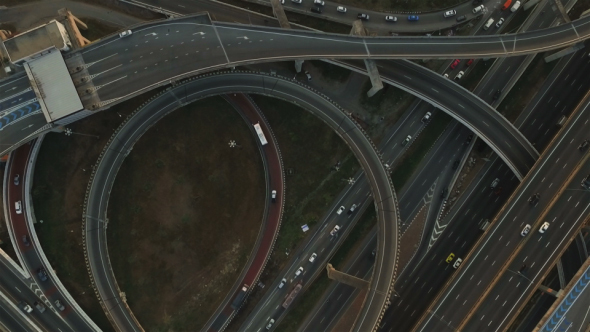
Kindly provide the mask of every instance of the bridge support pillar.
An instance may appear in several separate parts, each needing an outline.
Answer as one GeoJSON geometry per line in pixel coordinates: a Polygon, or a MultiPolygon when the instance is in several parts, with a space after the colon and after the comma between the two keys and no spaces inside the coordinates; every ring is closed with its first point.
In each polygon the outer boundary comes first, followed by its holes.
{"type": "Polygon", "coordinates": [[[335,270],[332,265],[328,263],[326,267],[328,276],[331,279],[349,285],[358,289],[364,290],[368,289],[369,283],[368,281],[364,280],[348,274],[335,270]]]}
{"type": "Polygon", "coordinates": [[[548,294],[557,298],[561,294],[562,290],[556,291],[543,285],[540,285],[539,288],[539,290],[543,291],[544,293],[548,294]]]}
{"type": "Polygon", "coordinates": [[[554,0],[555,3],[563,19],[566,23],[570,23],[571,21],[561,1],[562,0],[554,0]]]}
{"type": "MultiPolygon", "coordinates": [[[[274,16],[276,17],[279,23],[281,28],[286,29],[291,29],[290,24],[286,15],[283,7],[279,0],[270,0],[273,11],[274,16]]],[[[300,73],[302,70],[302,65],[304,61],[302,60],[295,60],[295,68],[297,73],[300,73]]]]}
{"type": "Polygon", "coordinates": [[[575,52],[583,48],[584,48],[584,43],[580,42],[567,48],[545,57],[545,62],[548,63],[564,56],[575,52]]]}
{"type": "Polygon", "coordinates": [[[300,73],[302,70],[302,66],[304,61],[302,60],[295,60],[295,68],[297,73],[300,73]]]}
{"type": "MultiPolygon", "coordinates": [[[[380,77],[376,64],[374,60],[366,59],[364,60],[368,75],[372,84],[372,88],[367,92],[367,96],[371,97],[383,88],[383,84],[380,77]]],[[[368,34],[367,30],[364,27],[361,20],[354,20],[350,34],[350,35],[363,36],[367,36],[368,34]]]]}

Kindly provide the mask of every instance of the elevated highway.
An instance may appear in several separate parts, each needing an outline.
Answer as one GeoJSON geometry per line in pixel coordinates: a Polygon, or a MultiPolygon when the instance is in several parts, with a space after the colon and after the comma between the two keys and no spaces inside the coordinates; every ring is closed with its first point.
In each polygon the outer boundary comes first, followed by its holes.
{"type": "Polygon", "coordinates": [[[391,292],[391,287],[397,262],[398,234],[397,230],[398,220],[396,195],[388,173],[376,149],[368,138],[338,105],[314,91],[294,81],[264,74],[233,72],[235,73],[212,74],[197,78],[167,91],[149,102],[142,108],[131,116],[119,129],[103,151],[95,169],[88,189],[84,217],[85,248],[91,275],[107,313],[118,329],[128,331],[140,331],[141,327],[121,297],[109,262],[106,241],[106,208],[110,191],[118,169],[137,140],[155,122],[166,114],[187,103],[209,96],[238,91],[242,92],[274,96],[297,104],[317,116],[335,131],[349,146],[365,171],[370,185],[379,224],[378,249],[381,254],[376,257],[375,274],[367,297],[363,319],[358,325],[359,331],[368,331],[374,329],[391,292]]]}

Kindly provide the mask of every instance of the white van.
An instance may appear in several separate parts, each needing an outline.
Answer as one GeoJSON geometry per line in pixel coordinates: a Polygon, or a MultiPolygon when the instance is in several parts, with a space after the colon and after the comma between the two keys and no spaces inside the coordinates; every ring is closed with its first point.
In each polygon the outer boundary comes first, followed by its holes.
{"type": "Polygon", "coordinates": [[[490,18],[486,23],[483,28],[484,30],[488,30],[492,25],[494,23],[494,19],[492,18],[490,18]]]}
{"type": "Polygon", "coordinates": [[[520,7],[521,3],[520,1],[516,1],[513,5],[510,10],[512,12],[516,12],[520,7]]]}
{"type": "Polygon", "coordinates": [[[484,5],[480,5],[476,7],[472,10],[473,14],[477,14],[482,12],[484,8],[484,5]]]}

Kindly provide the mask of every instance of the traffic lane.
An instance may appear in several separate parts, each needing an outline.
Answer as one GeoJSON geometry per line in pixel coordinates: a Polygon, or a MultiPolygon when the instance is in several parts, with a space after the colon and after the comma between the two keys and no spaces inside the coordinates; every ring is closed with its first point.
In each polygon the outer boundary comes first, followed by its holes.
{"type": "Polygon", "coordinates": [[[24,318],[20,317],[20,313],[18,312],[5,302],[0,300],[0,330],[9,331],[34,331],[34,328],[24,320],[24,318]]]}
{"type": "MultiPolygon", "coordinates": [[[[38,287],[42,290],[49,303],[44,302],[46,306],[53,310],[60,315],[67,318],[67,323],[78,328],[86,329],[88,326],[82,318],[72,311],[70,306],[62,313],[58,312],[54,306],[55,300],[59,299],[60,301],[65,302],[63,297],[50,277],[45,281],[41,280],[38,274],[39,268],[50,268],[44,266],[40,257],[40,253],[39,244],[33,241],[26,221],[25,214],[27,208],[23,201],[22,203],[22,214],[13,215],[10,220],[15,238],[18,242],[18,249],[25,265],[23,268],[27,269],[38,287]],[[25,245],[23,238],[26,235],[29,246],[25,245]]],[[[18,173],[20,176],[20,183],[18,186],[11,182],[9,190],[9,197],[12,195],[22,199],[25,182],[24,181],[27,162],[29,159],[32,148],[32,144],[26,144],[14,152],[13,159],[9,173],[12,180],[18,173]]]]}
{"type": "MultiPolygon", "coordinates": [[[[329,212],[330,217],[321,225],[319,230],[312,240],[314,244],[310,246],[306,246],[302,252],[297,255],[297,261],[293,262],[283,277],[287,280],[286,284],[281,290],[277,288],[279,282],[278,278],[272,286],[275,291],[268,296],[271,300],[266,300],[262,307],[257,307],[256,314],[252,317],[243,325],[247,331],[254,326],[264,325],[269,317],[273,317],[279,323],[282,316],[286,311],[280,305],[283,300],[282,295],[289,292],[294,283],[303,282],[305,288],[307,284],[306,276],[314,275],[318,268],[323,269],[327,260],[326,256],[330,256],[334,251],[339,235],[346,231],[349,225],[348,219],[355,216],[355,213],[343,212],[339,215],[335,213],[338,206],[349,206],[352,201],[344,202],[345,194],[329,212]],[[340,227],[339,231],[333,236],[329,235],[336,225],[340,227]],[[314,262],[309,262],[309,258],[314,253],[318,254],[314,262]],[[304,269],[300,276],[295,276],[295,273],[300,267],[304,269]]],[[[363,189],[369,190],[367,182],[361,176],[350,188],[347,192],[357,192],[363,189]]],[[[368,202],[368,196],[361,202],[353,201],[359,205],[357,209],[361,209],[363,204],[368,202]]]]}
{"type": "MultiPolygon", "coordinates": [[[[526,291],[533,291],[530,288],[539,276],[546,271],[548,262],[563,248],[574,233],[575,226],[585,218],[589,207],[588,203],[590,196],[584,192],[574,191],[571,195],[566,191],[552,209],[546,220],[552,224],[543,235],[538,232],[539,226],[532,229],[524,246],[501,279],[485,301],[486,306],[481,306],[474,317],[486,316],[491,321],[487,324],[494,324],[499,328],[503,328],[508,321],[513,310],[518,308],[527,295],[526,291]],[[578,220],[577,224],[572,222],[564,226],[565,222],[556,221],[557,219],[564,220],[578,220]],[[522,278],[515,280],[518,284],[510,283],[515,275],[522,278]],[[502,307],[498,307],[494,301],[504,301],[502,307]],[[548,248],[551,243],[560,243],[557,247],[548,248]],[[517,272],[521,270],[525,266],[522,276],[517,272]],[[510,305],[505,306],[506,302],[510,305]],[[574,200],[570,199],[575,196],[574,200]]],[[[482,320],[472,319],[467,326],[471,328],[482,329],[482,320]]]]}
{"type": "Polygon", "coordinates": [[[25,144],[26,140],[38,130],[47,124],[44,116],[41,111],[10,123],[2,128],[0,132],[0,155],[3,155],[15,149],[20,145],[25,144]]]}
{"type": "MultiPolygon", "coordinates": [[[[25,279],[21,276],[16,274],[8,263],[2,257],[1,262],[0,269],[3,273],[0,273],[0,290],[15,304],[23,300],[33,307],[33,303],[40,300],[36,293],[32,289],[38,290],[37,286],[32,279],[25,279]]],[[[52,331],[58,328],[65,332],[66,331],[75,331],[69,327],[65,321],[58,316],[54,314],[49,310],[41,314],[35,307],[34,310],[31,314],[28,314],[35,324],[47,331],[52,331]]]]}
{"type": "Polygon", "coordinates": [[[34,92],[31,90],[27,91],[20,91],[0,100],[0,113],[13,107],[21,105],[23,106],[29,103],[36,97],[34,92]]]}
{"type": "Polygon", "coordinates": [[[17,74],[7,80],[0,85],[0,100],[3,100],[12,96],[23,92],[26,90],[31,88],[30,84],[28,80],[27,74],[23,72],[18,74],[17,74]]]}
{"type": "MultiPolygon", "coordinates": [[[[351,300],[355,298],[357,290],[355,288],[339,282],[333,282],[333,288],[329,294],[325,297],[326,300],[317,307],[312,317],[305,326],[299,327],[303,330],[308,330],[311,325],[314,330],[327,330],[339,317],[342,310],[347,308],[351,300]]],[[[376,250],[377,245],[376,240],[376,232],[372,231],[363,245],[360,250],[356,251],[352,261],[343,268],[339,269],[340,270],[366,280],[368,277],[374,263],[374,258],[371,251],[376,250]]]]}
{"type": "MultiPolygon", "coordinates": [[[[509,224],[504,230],[500,230],[505,220],[515,220],[520,216],[522,222],[528,221],[533,225],[538,213],[530,213],[526,215],[528,219],[522,220],[523,216],[517,207],[514,214],[510,212],[518,205],[529,205],[522,198],[524,197],[523,193],[530,185],[539,187],[539,178],[543,177],[548,172],[546,164],[550,166],[563,155],[568,156],[569,152],[566,148],[568,142],[585,130],[584,125],[576,120],[583,118],[588,109],[588,102],[586,101],[576,116],[574,121],[574,125],[568,128],[560,138],[558,138],[551,150],[546,151],[546,154],[538,167],[533,172],[527,182],[523,183],[524,187],[514,198],[505,211],[504,216],[501,217],[492,230],[489,237],[467,263],[466,269],[462,271],[461,275],[453,281],[452,287],[446,291],[446,295],[442,299],[433,313],[438,316],[446,315],[454,317],[453,320],[458,321],[462,320],[459,310],[451,312],[443,305],[449,298],[449,301],[459,295],[461,289],[470,289],[470,294],[476,290],[478,285],[474,285],[479,279],[475,281],[469,280],[462,280],[464,276],[466,277],[471,274],[484,275],[480,277],[488,283],[495,271],[488,265],[482,264],[480,254],[483,256],[492,252],[496,258],[502,261],[506,259],[508,253],[503,253],[509,245],[497,246],[498,236],[496,232],[504,234],[511,230],[515,233],[519,233],[515,226],[509,224]],[[460,289],[454,289],[460,283],[462,283],[460,289]],[[468,269],[473,263],[473,270],[468,269]]],[[[422,326],[422,329],[427,328],[433,328],[440,326],[441,321],[436,320],[432,320],[432,314],[422,326]]],[[[558,185],[545,191],[549,197],[554,196],[558,189],[558,185]]],[[[571,163],[569,168],[561,171],[560,173],[567,173],[573,166],[571,163]]],[[[514,242],[510,245],[514,247],[514,242]]],[[[479,288],[480,292],[484,288],[479,288]]]]}
{"type": "Polygon", "coordinates": [[[386,82],[411,92],[443,110],[461,123],[465,125],[477,134],[513,168],[522,176],[527,173],[530,168],[534,164],[538,154],[522,134],[493,108],[463,88],[455,84],[449,84],[448,80],[442,76],[432,74],[432,72],[404,61],[393,60],[395,61],[382,61],[378,62],[379,69],[386,82]],[[483,112],[473,112],[472,109],[483,110],[483,112]],[[395,81],[389,80],[389,77],[395,78],[395,81]]]}
{"type": "Polygon", "coordinates": [[[274,144],[275,140],[270,137],[272,133],[264,120],[255,108],[256,106],[243,94],[226,94],[227,97],[234,100],[241,111],[252,124],[259,123],[263,131],[269,135],[268,144],[260,147],[268,164],[269,183],[268,185],[270,190],[276,190],[277,196],[275,201],[271,200],[269,192],[266,197],[269,201],[268,213],[264,232],[253,262],[248,272],[244,277],[243,284],[252,285],[263,266],[270,252],[273,241],[278,231],[279,223],[282,213],[283,187],[282,166],[277,148],[274,144]],[[280,204],[275,204],[277,200],[280,204]]]}
{"type": "MultiPolygon", "coordinates": [[[[562,115],[570,116],[569,110],[573,109],[590,86],[590,78],[583,73],[590,69],[589,61],[584,61],[583,66],[577,66],[573,60],[572,66],[557,79],[555,89],[550,93],[546,94],[538,106],[546,111],[532,120],[537,120],[527,126],[523,126],[523,133],[528,137],[537,136],[536,144],[539,146],[545,146],[550,143],[555,134],[562,128],[556,124],[562,115]]],[[[580,58],[578,54],[575,58],[580,58]]]]}
{"type": "MultiPolygon", "coordinates": [[[[267,18],[255,12],[248,12],[244,9],[231,6],[226,4],[204,0],[177,0],[172,3],[164,0],[147,0],[143,2],[152,6],[161,8],[186,15],[187,14],[196,13],[205,11],[209,13],[213,21],[224,21],[228,22],[266,26],[279,27],[278,21],[273,18],[267,18]]],[[[299,27],[293,25],[292,27],[296,29],[299,27]]]]}
{"type": "MultiPolygon", "coordinates": [[[[465,258],[465,254],[481,235],[480,224],[470,213],[479,213],[484,217],[490,219],[503,204],[509,194],[502,194],[491,202],[489,184],[498,174],[488,170],[483,178],[478,179],[471,184],[469,189],[464,193],[463,197],[470,197],[469,204],[465,204],[466,200],[459,204],[457,209],[446,217],[454,221],[449,223],[444,235],[436,241],[429,251],[429,256],[425,256],[409,274],[402,273],[402,277],[396,282],[396,287],[402,298],[392,298],[392,304],[386,318],[386,323],[382,330],[387,331],[392,327],[396,330],[407,330],[411,329],[419,315],[429,304],[425,299],[434,297],[437,293],[437,289],[445,283],[448,277],[454,273],[453,262],[458,258],[465,258]],[[455,253],[455,260],[449,264],[445,262],[450,253],[455,253]],[[398,320],[397,317],[407,317],[403,320],[398,320]],[[408,317],[415,309],[416,313],[412,316],[408,317]],[[478,209],[472,209],[475,205],[478,209]]],[[[509,193],[519,183],[515,178],[511,180],[506,180],[501,184],[506,188],[504,192],[509,193]]],[[[497,160],[490,166],[490,170],[501,169],[502,162],[497,160]]]]}

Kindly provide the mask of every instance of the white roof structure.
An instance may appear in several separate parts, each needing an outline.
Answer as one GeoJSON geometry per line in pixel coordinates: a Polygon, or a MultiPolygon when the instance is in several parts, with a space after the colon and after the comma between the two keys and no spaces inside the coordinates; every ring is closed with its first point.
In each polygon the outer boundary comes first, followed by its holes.
{"type": "Polygon", "coordinates": [[[24,66],[32,86],[40,103],[43,112],[48,123],[49,123],[81,110],[84,108],[62,56],[59,50],[54,48],[46,54],[34,60],[25,63],[24,66]]]}

